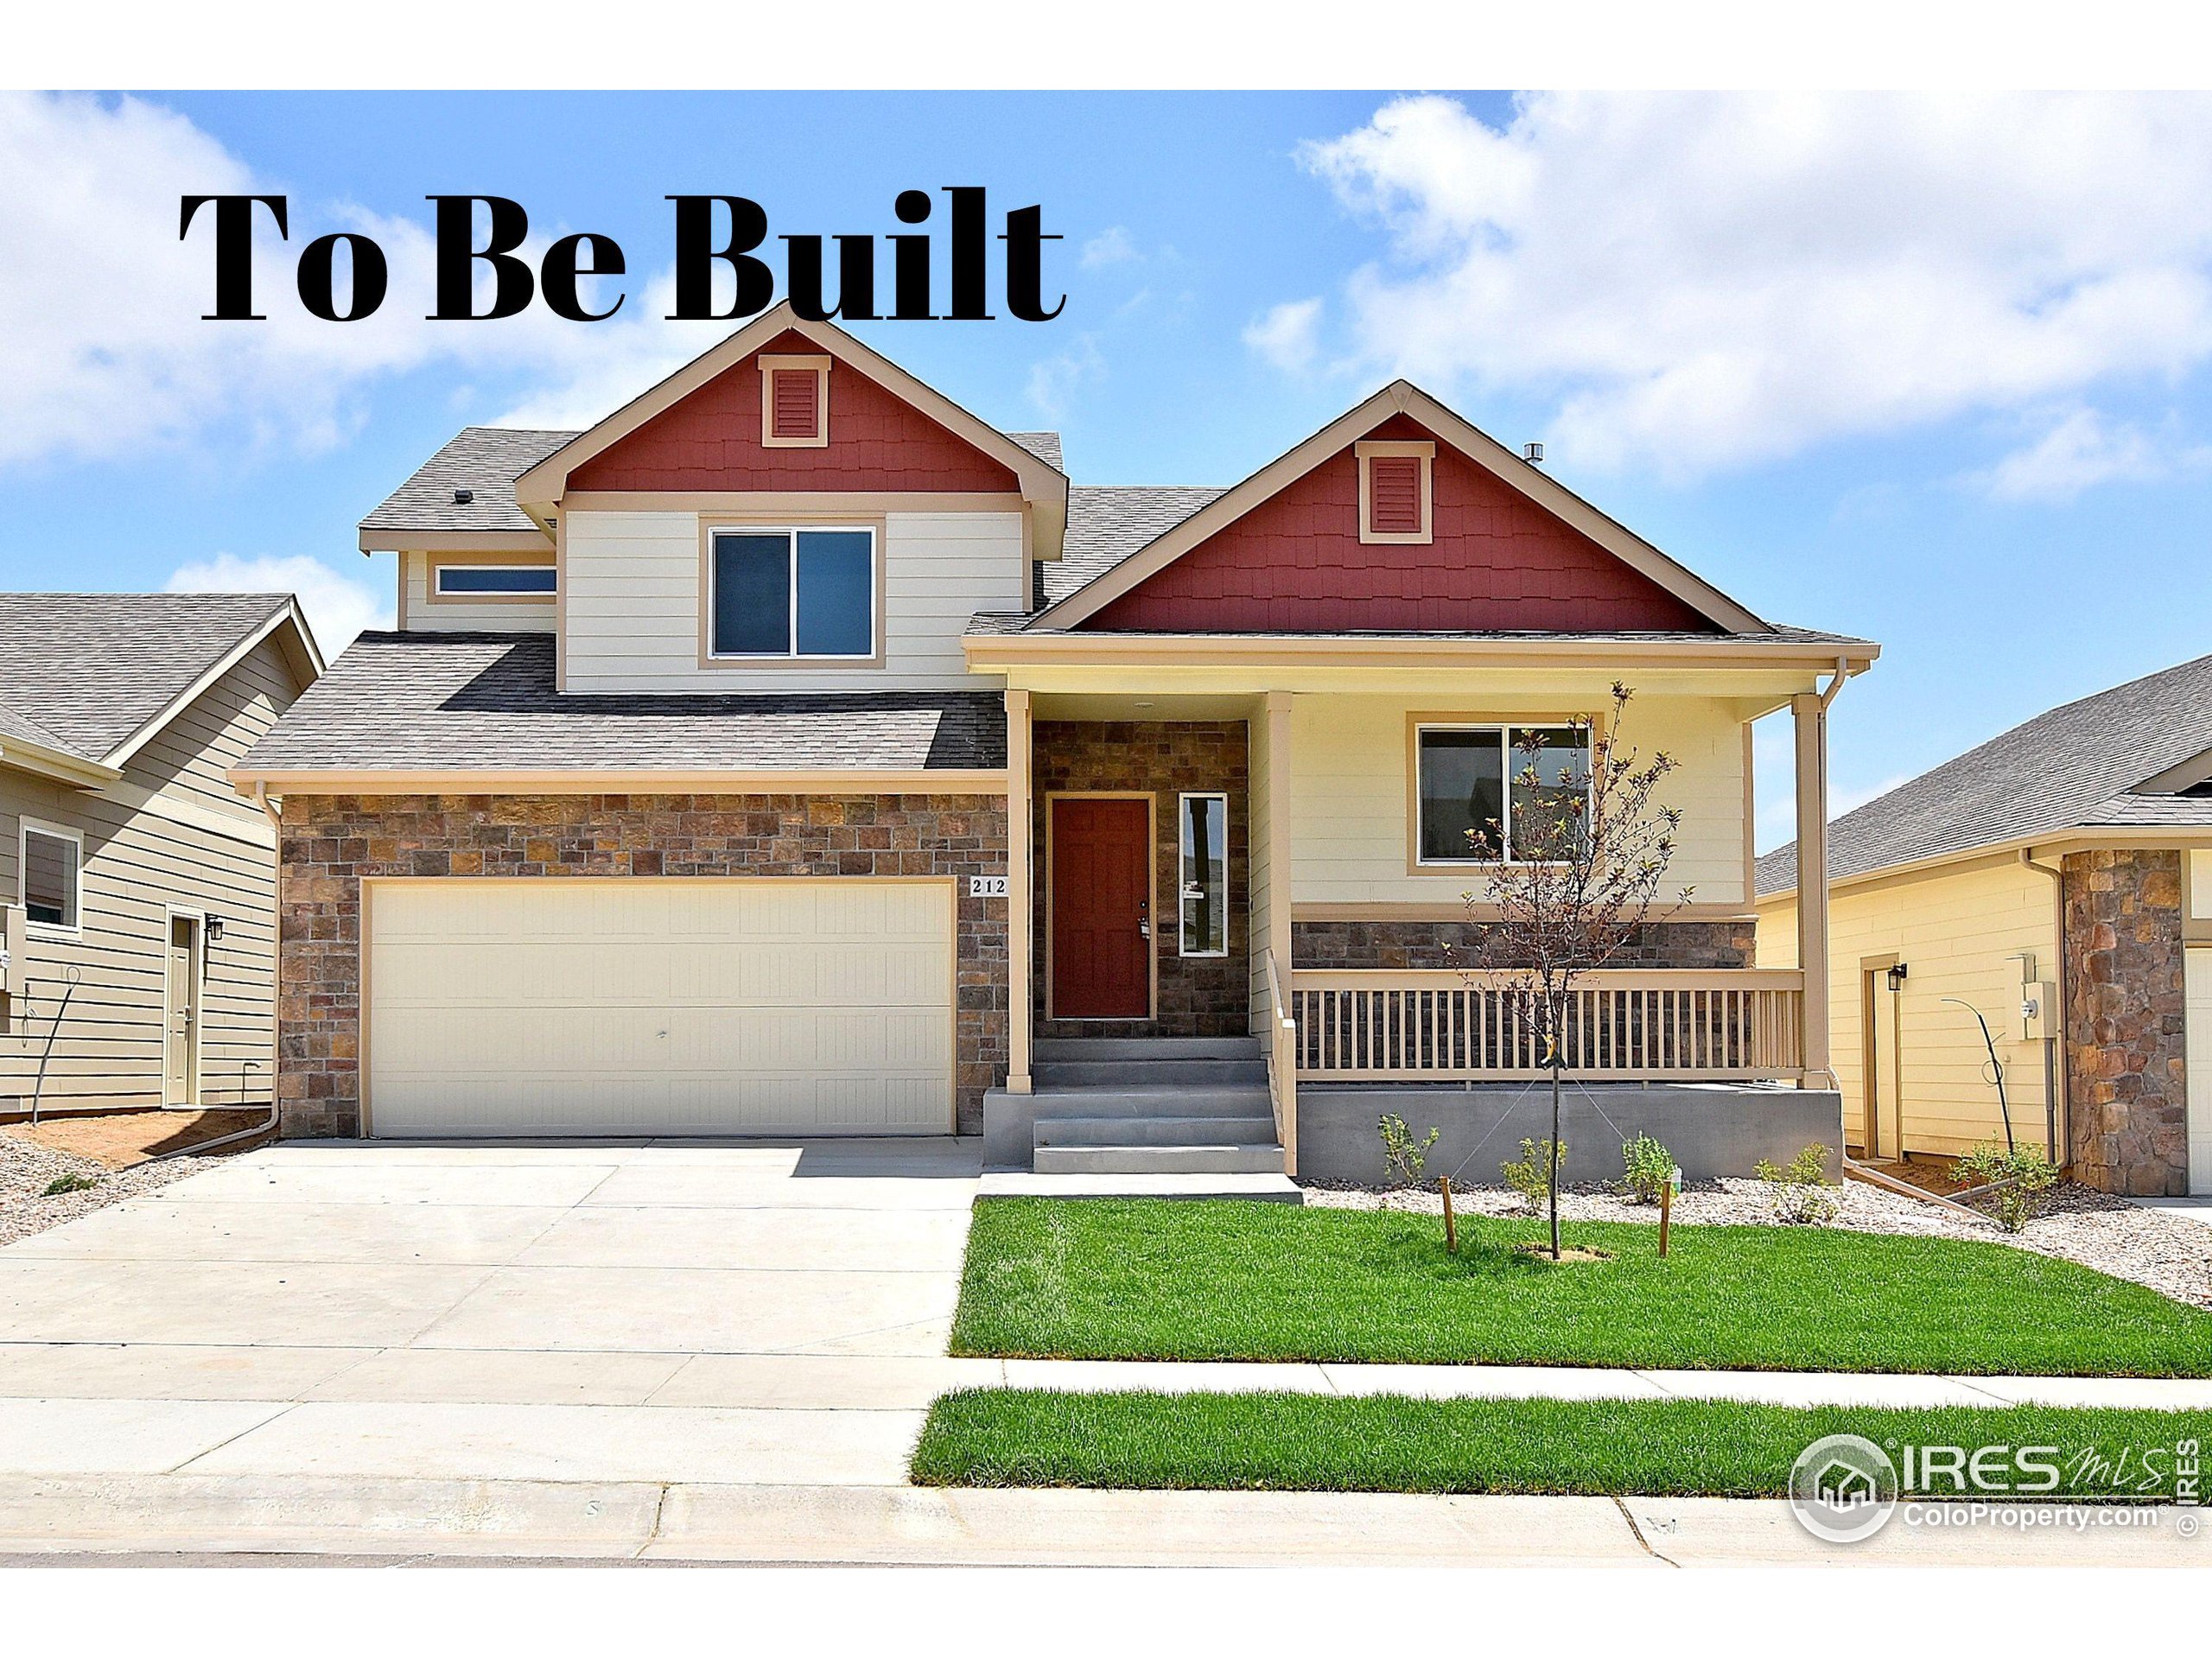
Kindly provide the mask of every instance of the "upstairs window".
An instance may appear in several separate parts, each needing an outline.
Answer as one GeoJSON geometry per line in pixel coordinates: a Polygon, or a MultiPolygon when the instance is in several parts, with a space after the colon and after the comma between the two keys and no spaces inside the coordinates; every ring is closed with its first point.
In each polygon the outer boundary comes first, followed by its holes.
{"type": "Polygon", "coordinates": [[[717,528],[709,531],[708,656],[711,658],[873,660],[878,653],[877,531],[872,527],[741,528],[717,528]]]}
{"type": "Polygon", "coordinates": [[[1415,731],[1414,761],[1417,770],[1416,863],[1438,866],[1527,861],[1542,857],[1545,848],[1516,844],[1552,817],[1547,813],[1561,791],[1586,787],[1589,767],[1588,734],[1572,726],[1420,726],[1415,731]],[[1529,744],[1536,745],[1532,780],[1529,744]]]}
{"type": "Polygon", "coordinates": [[[433,593],[435,597],[547,597],[556,592],[556,571],[552,564],[517,564],[453,563],[435,566],[433,593]]]}
{"type": "Polygon", "coordinates": [[[26,820],[22,824],[20,852],[21,890],[28,924],[73,934],[79,930],[81,837],[75,832],[35,826],[26,820]]]}
{"type": "Polygon", "coordinates": [[[1359,470],[1360,539],[1365,543],[1429,543],[1433,538],[1432,483],[1434,443],[1429,441],[1366,441],[1354,446],[1359,470]]]}
{"type": "Polygon", "coordinates": [[[765,447],[826,447],[830,365],[829,356],[764,355],[758,359],[762,374],[762,442],[765,447]]]}

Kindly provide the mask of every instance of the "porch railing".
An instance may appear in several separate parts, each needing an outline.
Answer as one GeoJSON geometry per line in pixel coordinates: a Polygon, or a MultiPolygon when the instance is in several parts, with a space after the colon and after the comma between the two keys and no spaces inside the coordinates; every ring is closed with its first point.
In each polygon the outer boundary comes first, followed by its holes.
{"type": "Polygon", "coordinates": [[[1297,1139],[1298,1028],[1290,1015],[1272,950],[1263,953],[1268,1002],[1268,1074],[1272,1110],[1279,1143],[1284,1147],[1285,1173],[1294,1174],[1297,1172],[1297,1139]]]}
{"type": "MultiPolygon", "coordinates": [[[[1563,1040],[1567,1075],[1588,1079],[1742,1081],[1801,1077],[1802,975],[1796,969],[1605,969],[1581,975],[1571,990],[1563,1040]]],[[[1295,1077],[1339,1081],[1425,1081],[1525,1078],[1544,1068],[1548,1059],[1509,988],[1510,975],[1465,975],[1454,970],[1300,970],[1291,976],[1295,1077]]]]}

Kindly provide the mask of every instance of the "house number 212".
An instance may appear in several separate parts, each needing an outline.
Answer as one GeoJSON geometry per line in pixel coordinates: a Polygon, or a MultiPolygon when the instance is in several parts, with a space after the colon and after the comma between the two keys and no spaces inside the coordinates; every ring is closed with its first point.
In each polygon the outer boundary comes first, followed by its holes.
{"type": "Polygon", "coordinates": [[[1007,898],[1009,893],[1008,878],[1003,875],[991,876],[971,876],[969,880],[969,893],[973,898],[1007,898]]]}

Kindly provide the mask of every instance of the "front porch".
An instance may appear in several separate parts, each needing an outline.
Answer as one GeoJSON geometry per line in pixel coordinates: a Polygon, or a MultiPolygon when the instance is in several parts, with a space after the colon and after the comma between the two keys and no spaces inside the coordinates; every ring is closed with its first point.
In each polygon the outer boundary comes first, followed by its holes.
{"type": "MultiPolygon", "coordinates": [[[[1008,853],[1013,1011],[1007,1085],[986,1100],[986,1161],[997,1166],[1100,1175],[1284,1173],[1370,1181],[1382,1171],[1375,1120],[1386,1109],[1445,1131],[1436,1155],[1447,1168],[1484,1148],[1468,1179],[1487,1180],[1539,1122],[1505,1122],[1541,1063],[1496,976],[1474,972],[1483,916],[1465,899],[1479,870],[1431,868],[1408,849],[1416,709],[1447,709],[1512,720],[1580,709],[1593,691],[1515,678],[1471,692],[1460,674],[1448,689],[1411,686],[1395,697],[1313,690],[1173,693],[1009,690],[1009,822],[1032,832],[1008,853]]],[[[1697,750],[1687,860],[1697,892],[1637,941],[1628,961],[1583,979],[1570,1021],[1570,1159],[1573,1179],[1616,1179],[1619,1133],[1657,1135],[1693,1177],[1745,1173],[1762,1157],[1784,1162],[1813,1141],[1840,1146],[1839,1107],[1826,1077],[1826,1038],[1806,969],[1756,969],[1750,902],[1748,718],[1796,696],[1683,683],[1649,700],[1661,741],[1697,750]]],[[[1821,708],[1816,694],[1798,705],[1801,757],[1820,778],[1821,708]]]]}

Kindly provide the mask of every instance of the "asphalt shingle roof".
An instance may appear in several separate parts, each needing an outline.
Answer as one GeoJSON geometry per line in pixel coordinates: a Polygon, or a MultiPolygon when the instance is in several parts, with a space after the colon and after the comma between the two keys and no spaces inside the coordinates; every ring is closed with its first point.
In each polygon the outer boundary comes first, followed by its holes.
{"type": "Polygon", "coordinates": [[[1010,432],[1004,435],[1009,440],[1058,471],[1064,471],[1061,437],[1057,431],[1010,432]]]}
{"type": "Polygon", "coordinates": [[[1046,563],[1043,570],[1045,602],[1055,603],[1115,567],[1224,493],[1217,486],[1071,486],[1066,532],[1061,561],[1046,563]]]}
{"type": "MultiPolygon", "coordinates": [[[[2212,655],[2139,678],[2050,710],[1919,776],[1836,820],[1827,829],[1830,880],[1840,880],[1903,864],[2083,827],[2212,823],[2212,798],[2136,793],[2138,785],[2212,748],[2212,655]]],[[[1758,888],[1764,893],[1793,887],[1797,879],[1795,842],[1760,860],[1758,888]]]]}
{"type": "Polygon", "coordinates": [[[556,694],[551,634],[365,632],[241,763],[248,772],[323,770],[886,770],[995,769],[1006,764],[1003,698],[991,691],[627,695],[556,694]]]}
{"type": "Polygon", "coordinates": [[[0,594],[0,732],[98,761],[136,733],[290,599],[279,594],[0,594]]]}
{"type": "Polygon", "coordinates": [[[361,531],[530,531],[539,529],[515,504],[515,481],[521,474],[580,435],[575,431],[468,427],[449,441],[361,522],[361,531]],[[473,497],[467,504],[455,501],[455,492],[467,490],[473,497]]]}

